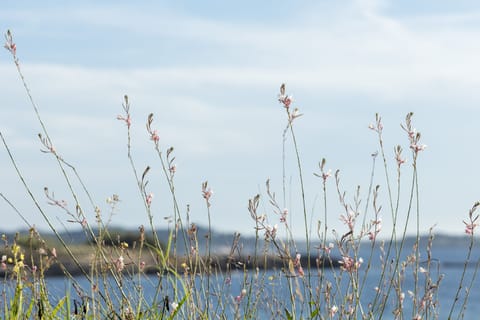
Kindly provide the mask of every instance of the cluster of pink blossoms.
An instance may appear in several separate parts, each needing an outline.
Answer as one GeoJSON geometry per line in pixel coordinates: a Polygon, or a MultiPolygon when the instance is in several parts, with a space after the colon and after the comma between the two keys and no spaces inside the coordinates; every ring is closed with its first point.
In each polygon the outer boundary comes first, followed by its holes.
{"type": "Polygon", "coordinates": [[[297,118],[304,115],[300,113],[298,108],[294,108],[293,112],[290,112],[290,108],[293,102],[293,96],[289,95],[286,94],[285,88],[285,84],[282,84],[280,88],[280,93],[278,96],[278,100],[283,106],[287,111],[289,124],[290,124],[297,118]]]}
{"type": "Polygon", "coordinates": [[[282,104],[283,104],[284,108],[288,110],[293,101],[293,97],[285,93],[285,84],[282,84],[280,88],[280,93],[278,97],[278,101],[282,104]]]}
{"type": "Polygon", "coordinates": [[[363,259],[361,258],[359,258],[356,262],[352,257],[348,256],[343,256],[341,261],[340,259],[339,263],[341,264],[341,269],[348,272],[353,272],[359,269],[362,263],[363,263],[363,259]]]}

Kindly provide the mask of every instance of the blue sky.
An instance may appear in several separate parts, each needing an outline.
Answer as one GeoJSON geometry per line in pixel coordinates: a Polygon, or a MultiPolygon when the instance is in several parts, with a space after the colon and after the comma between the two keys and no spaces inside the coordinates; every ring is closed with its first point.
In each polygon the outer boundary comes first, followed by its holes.
{"type": "MultiPolygon", "coordinates": [[[[323,157],[327,158],[327,168],[340,170],[342,186],[350,203],[358,184],[365,202],[371,171],[371,154],[379,149],[376,137],[368,128],[378,111],[384,119],[386,152],[390,162],[390,179],[395,180],[393,148],[400,143],[407,152],[408,142],[399,125],[409,111],[415,112],[414,123],[428,149],[420,155],[419,168],[422,232],[435,225],[438,232],[461,234],[468,210],[479,197],[478,141],[480,52],[480,5],[473,1],[351,1],[248,1],[235,4],[223,1],[146,1],[141,4],[124,1],[45,2],[25,1],[4,3],[0,15],[0,25],[3,32],[10,28],[14,35],[22,68],[56,148],[63,157],[76,166],[105,216],[110,212],[105,199],[115,192],[122,200],[112,219],[112,224],[133,227],[148,223],[126,156],[126,129],[115,117],[120,113],[123,94],[130,95],[133,118],[133,152],[139,171],[147,165],[152,167],[149,186],[155,195],[152,207],[157,226],[166,226],[163,217],[171,215],[168,192],[145,128],[146,116],[153,111],[162,147],[174,146],[177,163],[176,185],[182,212],[190,204],[192,221],[206,223],[206,210],[201,194],[201,183],[207,179],[214,192],[211,207],[214,227],[229,232],[252,233],[254,224],[247,211],[247,200],[259,192],[265,196],[265,180],[271,179],[272,187],[280,198],[282,190],[282,132],[286,123],[285,112],[276,100],[279,86],[284,81],[304,116],[295,123],[305,178],[307,207],[313,221],[323,218],[321,181],[313,175],[323,157]]],[[[6,49],[0,57],[0,83],[2,90],[0,128],[42,206],[57,225],[68,224],[65,213],[48,205],[42,193],[45,186],[72,206],[73,201],[52,159],[41,152],[36,135],[40,130],[6,49]]],[[[6,152],[0,152],[1,191],[33,223],[40,228],[47,226],[28,199],[13,171],[6,152]]],[[[292,144],[287,140],[288,210],[295,235],[302,236],[303,221],[292,144]]],[[[329,228],[345,230],[338,218],[343,212],[335,194],[335,186],[332,178],[329,182],[329,228]]],[[[382,193],[384,230],[388,230],[389,216],[385,180],[381,166],[377,163],[375,179],[382,193]]],[[[24,224],[4,202],[0,202],[0,212],[9,220],[1,227],[14,230],[24,224]]],[[[271,224],[279,223],[267,201],[262,201],[262,211],[269,215],[271,224]]],[[[403,185],[409,185],[411,161],[404,168],[403,185]]],[[[402,189],[402,203],[408,199],[407,189],[402,189]]],[[[87,210],[88,219],[94,223],[94,213],[87,210]]]]}

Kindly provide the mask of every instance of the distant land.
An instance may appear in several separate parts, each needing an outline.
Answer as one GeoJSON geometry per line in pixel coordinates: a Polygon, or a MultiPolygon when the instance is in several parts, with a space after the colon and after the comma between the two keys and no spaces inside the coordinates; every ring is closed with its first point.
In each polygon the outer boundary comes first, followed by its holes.
{"type": "MultiPolygon", "coordinates": [[[[233,256],[235,261],[251,261],[255,254],[255,244],[257,243],[257,257],[264,257],[264,248],[269,248],[268,255],[268,268],[281,267],[281,260],[272,244],[264,241],[263,233],[259,233],[259,240],[250,235],[245,236],[226,233],[216,230],[212,230],[211,253],[222,270],[233,256]]],[[[461,236],[454,236],[437,233],[434,237],[431,253],[432,259],[445,267],[462,267],[465,261],[466,253],[471,239],[467,235],[461,236]]],[[[82,229],[71,231],[63,231],[59,234],[69,248],[79,256],[79,261],[88,269],[92,248],[90,239],[82,229]]],[[[129,250],[133,250],[140,236],[139,229],[109,227],[110,238],[108,245],[118,245],[122,242],[128,243],[129,250]]],[[[50,248],[56,247],[59,253],[58,259],[68,271],[74,274],[78,274],[80,270],[73,263],[64,251],[61,244],[52,232],[39,232],[50,248]]],[[[8,231],[0,233],[6,237],[6,243],[12,244],[15,235],[19,234],[19,240],[27,256],[29,250],[26,245],[29,233],[28,228],[17,232],[8,231]]],[[[198,248],[200,255],[205,255],[208,243],[208,228],[201,226],[197,226],[197,231],[198,248]]],[[[302,263],[306,264],[307,248],[305,241],[300,240],[295,242],[296,248],[290,248],[290,253],[293,257],[297,252],[302,254],[302,263]]],[[[189,245],[185,246],[183,235],[179,231],[176,252],[177,257],[185,257],[187,250],[191,249],[189,245]]],[[[416,240],[415,236],[408,236],[405,240],[402,252],[402,259],[411,253],[416,240]]],[[[311,242],[311,249],[312,265],[317,257],[321,257],[323,252],[319,250],[320,240],[313,238],[311,242]]],[[[373,244],[367,239],[361,243],[359,255],[365,259],[369,257],[373,244]]],[[[426,259],[429,236],[420,236],[420,245],[421,259],[426,259]]],[[[157,234],[162,245],[166,245],[170,231],[166,229],[157,229],[157,234]]],[[[373,253],[371,261],[380,261],[380,247],[382,240],[377,240],[373,253]]],[[[58,265],[52,265],[48,275],[60,275],[64,273],[58,265]]],[[[339,251],[334,248],[331,255],[334,267],[338,266],[338,262],[340,255],[339,251]]],[[[473,256],[469,264],[473,265],[479,258],[479,249],[473,251],[473,256]]],[[[145,233],[147,241],[151,240],[152,232],[146,228],[145,233]]],[[[1,255],[10,253],[7,247],[0,248],[1,255]]],[[[149,262],[152,271],[155,263],[151,256],[149,262]]],[[[385,240],[385,248],[388,244],[388,240],[385,240]]],[[[97,234],[99,230],[92,230],[97,234]]],[[[188,238],[187,231],[184,235],[188,238]]],[[[114,255],[112,250],[112,260],[114,255]]]]}

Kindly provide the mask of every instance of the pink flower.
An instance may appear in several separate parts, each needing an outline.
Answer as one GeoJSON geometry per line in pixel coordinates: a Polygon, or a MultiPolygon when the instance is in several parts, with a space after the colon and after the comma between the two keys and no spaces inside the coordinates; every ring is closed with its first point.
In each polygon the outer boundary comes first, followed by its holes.
{"type": "Polygon", "coordinates": [[[412,144],[411,143],[410,147],[415,153],[419,153],[417,152],[422,151],[426,149],[427,145],[423,144],[424,145],[412,144]]]}
{"type": "Polygon", "coordinates": [[[332,317],[337,313],[338,309],[339,308],[335,305],[333,305],[329,310],[329,316],[332,317]]]}
{"type": "Polygon", "coordinates": [[[352,257],[348,256],[343,256],[341,261],[340,259],[339,263],[341,264],[341,269],[348,272],[353,272],[357,270],[361,265],[363,263],[363,259],[361,258],[359,258],[356,262],[352,257]]]}
{"type": "Polygon", "coordinates": [[[158,134],[158,132],[159,131],[155,130],[151,133],[151,135],[150,139],[156,143],[158,143],[158,142],[160,138],[158,134]]]}
{"type": "Polygon", "coordinates": [[[51,253],[53,257],[57,258],[57,255],[56,248],[52,248],[51,253]]]}
{"type": "Polygon", "coordinates": [[[376,115],[376,124],[369,124],[368,128],[378,133],[381,133],[383,129],[383,126],[381,117],[377,114],[376,115]]]}
{"type": "Polygon", "coordinates": [[[203,191],[203,195],[204,199],[209,200],[213,194],[213,191],[209,188],[203,191]]]}
{"type": "Polygon", "coordinates": [[[4,48],[8,50],[13,56],[16,56],[16,45],[13,41],[13,38],[11,33],[10,30],[8,30],[5,36],[6,42],[4,46],[4,48]]]}
{"type": "Polygon", "coordinates": [[[411,139],[414,139],[417,134],[416,129],[414,128],[410,130],[406,133],[408,133],[408,137],[411,139]]]}
{"type": "Polygon", "coordinates": [[[326,173],[322,173],[322,178],[325,182],[331,175],[331,170],[328,170],[326,173]]]}
{"type": "Polygon", "coordinates": [[[268,239],[270,238],[273,239],[275,238],[278,230],[278,226],[276,223],[273,227],[269,225],[266,225],[265,228],[265,238],[268,239]]]}
{"type": "Polygon", "coordinates": [[[281,93],[278,97],[278,101],[283,104],[284,108],[289,109],[290,106],[293,101],[293,97],[288,95],[282,94],[281,93]]]}
{"type": "Polygon", "coordinates": [[[328,246],[323,247],[324,252],[328,255],[329,254],[330,254],[332,249],[334,248],[334,244],[333,243],[329,243],[328,246]]]}
{"type": "Polygon", "coordinates": [[[347,225],[351,232],[352,230],[353,232],[355,220],[355,214],[353,211],[349,210],[347,216],[341,215],[340,214],[340,219],[343,223],[347,225]]]}
{"type": "Polygon", "coordinates": [[[371,229],[368,233],[368,236],[369,240],[373,241],[376,237],[379,232],[381,231],[382,227],[381,221],[382,222],[381,218],[377,218],[379,219],[372,221],[372,231],[371,229]]]}
{"type": "Polygon", "coordinates": [[[238,294],[235,298],[236,303],[240,303],[242,301],[243,297],[245,297],[247,293],[246,289],[242,289],[239,295],[238,294]]]}
{"type": "Polygon", "coordinates": [[[146,198],[146,202],[149,207],[150,207],[154,196],[153,193],[149,193],[146,198]]]}
{"type": "Polygon", "coordinates": [[[127,114],[127,117],[124,117],[120,115],[117,116],[117,120],[119,120],[124,121],[128,128],[130,128],[131,124],[132,123],[131,118],[129,114],[127,114]]]}
{"type": "Polygon", "coordinates": [[[465,229],[465,233],[469,235],[473,235],[474,231],[474,229],[479,225],[476,223],[471,223],[467,224],[464,220],[464,224],[466,225],[465,229]]]}
{"type": "Polygon", "coordinates": [[[296,267],[298,272],[299,276],[303,277],[304,275],[304,271],[301,265],[301,254],[299,253],[297,253],[294,262],[294,267],[296,267]]]}
{"type": "Polygon", "coordinates": [[[281,223],[285,223],[286,222],[286,218],[288,214],[288,209],[285,208],[282,212],[281,214],[280,221],[281,223]]]}
{"type": "Polygon", "coordinates": [[[172,174],[176,173],[177,167],[175,164],[172,164],[169,169],[170,173],[172,174]]]}

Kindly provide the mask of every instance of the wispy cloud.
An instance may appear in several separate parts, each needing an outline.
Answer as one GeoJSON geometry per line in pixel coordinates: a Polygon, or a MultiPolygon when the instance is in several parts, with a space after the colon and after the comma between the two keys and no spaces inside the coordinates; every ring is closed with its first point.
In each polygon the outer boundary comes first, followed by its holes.
{"type": "MultiPolygon", "coordinates": [[[[23,70],[59,150],[76,159],[94,162],[84,151],[105,157],[104,167],[92,165],[92,172],[101,173],[108,166],[110,178],[117,172],[118,157],[124,150],[125,127],[114,119],[121,111],[122,98],[125,93],[131,97],[135,146],[142,164],[151,160],[146,154],[151,145],[144,129],[147,114],[153,111],[163,146],[175,145],[179,161],[189,160],[202,166],[202,174],[184,165],[189,174],[199,180],[206,178],[202,175],[243,180],[250,179],[255,186],[274,170],[269,163],[279,158],[281,150],[281,133],[285,125],[285,114],[275,100],[280,82],[286,82],[306,117],[300,119],[299,134],[313,151],[305,151],[306,164],[314,166],[324,152],[340,152],[334,160],[348,162],[365,140],[359,135],[354,146],[339,149],[340,142],[349,142],[350,130],[367,128],[369,115],[375,112],[400,113],[400,106],[420,105],[423,112],[444,108],[447,115],[461,106],[476,114],[480,100],[478,74],[480,70],[480,45],[475,41],[480,35],[479,12],[430,12],[398,14],[391,1],[351,1],[340,5],[308,2],[278,16],[253,21],[239,18],[230,21],[215,14],[196,14],[162,4],[149,7],[91,3],[87,5],[77,4],[55,9],[46,7],[6,9],[0,12],[0,18],[13,29],[23,70]],[[229,165],[216,165],[213,160],[220,160],[229,165]],[[245,173],[242,177],[235,176],[235,170],[245,173]]],[[[26,151],[39,149],[38,141],[28,142],[39,130],[12,64],[1,58],[0,69],[0,86],[4,92],[0,114],[0,126],[16,147],[26,151]]],[[[245,196],[247,186],[239,184],[234,191],[245,196]]],[[[429,121],[431,133],[441,135],[443,129],[434,127],[429,121]]],[[[220,184],[216,185],[226,191],[232,185],[231,181],[220,184]]],[[[185,178],[185,182],[195,193],[195,183],[185,178]]],[[[231,224],[231,217],[221,220],[231,224]]]]}

